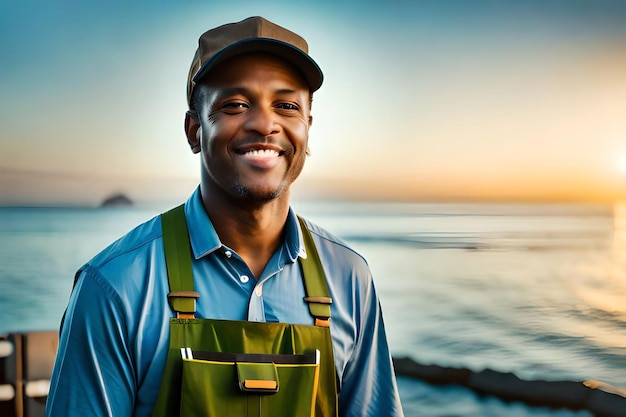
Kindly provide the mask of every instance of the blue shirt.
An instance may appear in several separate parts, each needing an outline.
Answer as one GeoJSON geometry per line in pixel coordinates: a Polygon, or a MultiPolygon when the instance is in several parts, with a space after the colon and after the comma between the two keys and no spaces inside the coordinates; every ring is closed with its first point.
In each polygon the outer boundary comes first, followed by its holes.
{"type": "MultiPolygon", "coordinates": [[[[169,320],[173,315],[167,300],[169,290],[163,250],[160,218],[156,217],[131,231],[97,255],[81,269],[69,302],[61,332],[59,346],[46,407],[46,415],[51,417],[124,416],[149,417],[158,394],[169,343],[169,320]]],[[[368,265],[362,257],[326,231],[307,221],[327,276],[329,293],[332,298],[330,327],[336,368],[340,383],[339,416],[403,416],[379,304],[368,265]]],[[[185,205],[193,257],[195,288],[201,295],[197,303],[197,317],[223,319],[314,324],[304,299],[305,295],[298,256],[306,256],[300,228],[294,212],[290,210],[286,224],[284,241],[268,263],[258,281],[238,254],[221,243],[205,210],[197,188],[185,205]]]]}

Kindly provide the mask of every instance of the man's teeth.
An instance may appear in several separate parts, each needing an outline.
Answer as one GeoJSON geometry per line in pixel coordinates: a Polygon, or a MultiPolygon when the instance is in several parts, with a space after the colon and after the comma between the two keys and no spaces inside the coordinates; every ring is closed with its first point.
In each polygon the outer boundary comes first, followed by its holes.
{"type": "Polygon", "coordinates": [[[245,155],[250,156],[277,156],[280,154],[279,153],[273,150],[265,149],[263,150],[251,150],[246,152],[245,155]]]}

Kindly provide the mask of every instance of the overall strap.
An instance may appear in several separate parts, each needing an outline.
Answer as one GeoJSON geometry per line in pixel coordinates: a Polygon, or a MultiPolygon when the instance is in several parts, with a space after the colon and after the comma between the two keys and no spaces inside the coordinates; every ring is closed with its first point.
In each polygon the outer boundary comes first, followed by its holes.
{"type": "Polygon", "coordinates": [[[165,259],[167,270],[170,291],[168,298],[171,307],[176,313],[177,318],[194,318],[196,310],[196,300],[201,295],[194,291],[194,284],[191,259],[191,251],[183,204],[161,215],[165,259]]]}
{"type": "Polygon", "coordinates": [[[298,216],[303,236],[306,253],[306,258],[299,258],[303,274],[306,296],[303,300],[308,303],[310,313],[315,319],[315,325],[322,327],[330,327],[331,308],[332,300],[329,296],[324,270],[316,247],[311,234],[307,226],[302,218],[298,216]]]}

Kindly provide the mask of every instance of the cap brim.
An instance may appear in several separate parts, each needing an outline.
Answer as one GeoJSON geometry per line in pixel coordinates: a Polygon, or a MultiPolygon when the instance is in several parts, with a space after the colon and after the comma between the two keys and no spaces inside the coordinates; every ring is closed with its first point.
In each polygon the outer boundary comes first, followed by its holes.
{"type": "Polygon", "coordinates": [[[304,77],[309,85],[312,93],[321,87],[323,80],[323,74],[320,68],[314,60],[301,50],[279,40],[268,38],[256,38],[243,40],[233,44],[223,49],[203,64],[193,78],[193,82],[197,84],[213,68],[222,62],[237,55],[256,52],[263,52],[273,54],[278,56],[295,66],[304,77]]]}

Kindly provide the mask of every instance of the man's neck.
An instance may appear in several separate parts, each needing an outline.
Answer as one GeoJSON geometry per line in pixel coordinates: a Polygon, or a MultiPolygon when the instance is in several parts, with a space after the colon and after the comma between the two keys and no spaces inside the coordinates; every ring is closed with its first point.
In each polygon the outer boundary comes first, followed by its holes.
{"type": "Polygon", "coordinates": [[[288,193],[284,193],[281,197],[266,203],[254,205],[236,205],[207,191],[202,197],[204,207],[222,243],[235,251],[244,259],[254,276],[259,279],[266,265],[282,241],[283,232],[289,209],[288,198],[288,193]]]}

